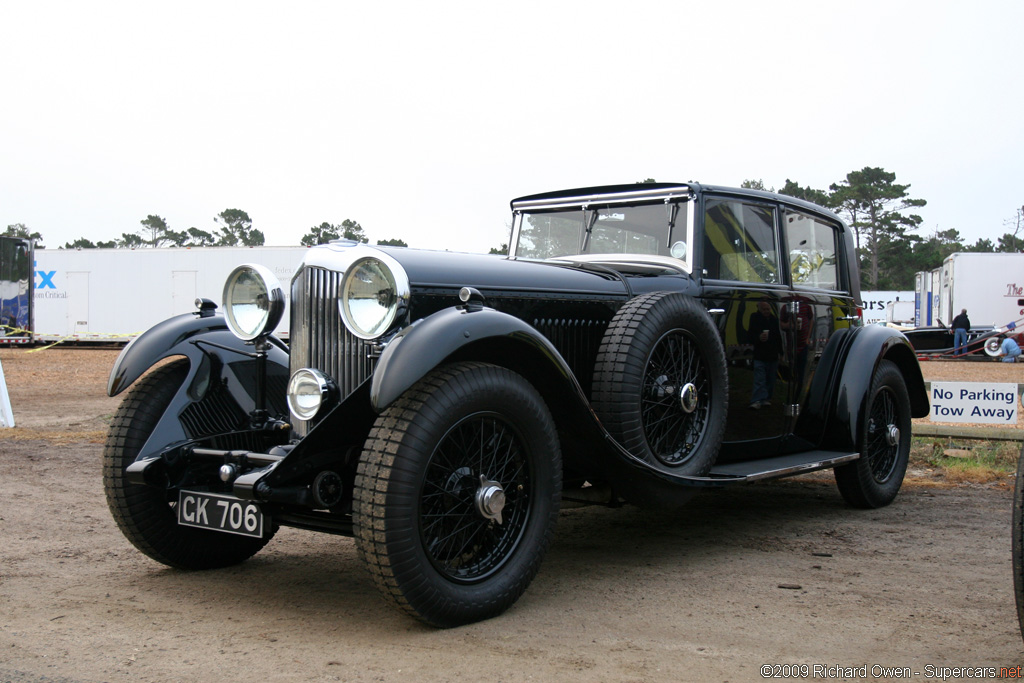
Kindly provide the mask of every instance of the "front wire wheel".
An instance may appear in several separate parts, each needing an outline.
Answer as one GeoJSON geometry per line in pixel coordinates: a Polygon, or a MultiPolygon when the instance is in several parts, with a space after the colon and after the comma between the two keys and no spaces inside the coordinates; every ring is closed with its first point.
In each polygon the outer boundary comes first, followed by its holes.
{"type": "Polygon", "coordinates": [[[890,361],[882,361],[875,372],[868,395],[859,446],[861,457],[855,462],[835,468],[836,483],[844,499],[854,507],[870,509],[888,505],[896,496],[901,486],[908,465],[911,435],[910,402],[904,379],[898,367],[890,361]]]}
{"type": "Polygon", "coordinates": [[[485,579],[501,567],[519,542],[524,532],[531,502],[528,492],[531,484],[531,472],[517,430],[498,413],[482,412],[467,416],[451,428],[442,438],[427,466],[420,502],[421,541],[433,566],[449,580],[468,583],[485,579]]]}
{"type": "Polygon", "coordinates": [[[561,492],[560,450],[553,420],[542,398],[524,378],[504,368],[477,363],[460,363],[432,371],[378,417],[360,460],[355,485],[353,517],[357,548],[380,591],[401,608],[429,625],[451,627],[496,616],[513,604],[535,576],[553,534],[561,492]]]}
{"type": "Polygon", "coordinates": [[[152,487],[128,482],[125,470],[134,461],[187,377],[189,368],[188,360],[175,360],[148,373],[132,387],[120,405],[112,420],[103,454],[103,484],[109,508],[116,523],[127,539],[142,552],[158,562],[181,569],[205,569],[229,566],[246,560],[265,546],[274,534],[275,528],[265,529],[263,538],[253,538],[177,525],[176,501],[169,501],[165,492],[152,487]]]}

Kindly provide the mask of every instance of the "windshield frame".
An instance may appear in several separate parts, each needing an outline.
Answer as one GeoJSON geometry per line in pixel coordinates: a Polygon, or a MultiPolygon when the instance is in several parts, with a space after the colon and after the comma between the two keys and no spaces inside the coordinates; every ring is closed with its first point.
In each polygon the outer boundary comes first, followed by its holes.
{"type": "Polygon", "coordinates": [[[646,190],[547,197],[513,202],[513,220],[509,246],[509,260],[583,260],[591,262],[662,264],[681,267],[685,271],[692,272],[695,211],[695,193],[687,185],[646,190]],[[592,236],[596,215],[610,209],[628,208],[632,207],[664,206],[664,232],[652,235],[657,241],[657,253],[643,252],[592,252],[592,236]],[[572,214],[573,220],[580,223],[580,243],[573,249],[542,256],[527,256],[520,252],[524,232],[523,228],[529,216],[572,214]],[[669,255],[673,243],[684,243],[685,252],[680,259],[669,255]],[[669,233],[670,220],[672,228],[669,233]]]}

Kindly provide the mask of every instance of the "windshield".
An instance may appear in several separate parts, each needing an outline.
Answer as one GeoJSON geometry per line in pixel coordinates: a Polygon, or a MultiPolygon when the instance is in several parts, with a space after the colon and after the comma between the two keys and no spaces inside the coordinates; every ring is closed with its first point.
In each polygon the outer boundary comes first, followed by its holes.
{"type": "Polygon", "coordinates": [[[575,207],[546,211],[524,212],[517,216],[519,229],[513,255],[520,258],[556,258],[582,254],[621,254],[654,255],[683,259],[687,258],[687,213],[685,200],[668,203],[575,207]]]}

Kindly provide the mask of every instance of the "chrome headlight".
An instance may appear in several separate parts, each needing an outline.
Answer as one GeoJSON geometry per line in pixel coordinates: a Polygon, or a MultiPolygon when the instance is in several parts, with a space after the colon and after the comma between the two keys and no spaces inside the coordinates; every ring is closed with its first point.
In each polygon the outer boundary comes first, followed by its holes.
{"type": "Polygon", "coordinates": [[[409,296],[409,284],[406,274],[399,264],[385,255],[363,257],[355,262],[346,271],[339,294],[339,308],[343,321],[350,332],[361,339],[370,340],[380,337],[391,329],[400,312],[405,309],[409,296]]]}
{"type": "Polygon", "coordinates": [[[287,402],[291,413],[297,420],[306,421],[314,418],[322,407],[328,400],[334,386],[331,380],[324,374],[314,369],[303,368],[296,371],[290,379],[287,388],[287,402]]]}
{"type": "Polygon", "coordinates": [[[273,331],[281,319],[285,303],[283,291],[277,279],[270,270],[262,266],[253,264],[245,264],[235,268],[228,277],[223,291],[223,302],[228,326],[235,335],[244,341],[250,341],[273,331]]]}

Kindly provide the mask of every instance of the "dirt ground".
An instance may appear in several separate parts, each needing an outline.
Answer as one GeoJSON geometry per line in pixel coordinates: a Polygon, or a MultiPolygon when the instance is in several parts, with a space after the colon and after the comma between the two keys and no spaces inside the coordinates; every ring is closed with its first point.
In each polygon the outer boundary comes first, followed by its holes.
{"type": "MultiPolygon", "coordinates": [[[[105,396],[106,377],[118,351],[56,348],[30,353],[20,349],[0,349],[17,426],[0,434],[0,681],[388,681],[525,680],[626,681],[761,680],[762,665],[809,665],[807,678],[862,678],[834,667],[866,667],[866,679],[887,680],[896,668],[909,667],[912,679],[935,680],[952,667],[1015,667],[1024,661],[1014,602],[1010,546],[1011,489],[1002,485],[945,487],[911,479],[893,505],[873,512],[849,509],[826,474],[701,494],[678,514],[592,507],[563,510],[555,542],[536,580],[513,608],[500,618],[446,632],[425,628],[384,603],[360,565],[351,539],[284,528],[258,556],[236,568],[192,573],[168,569],[141,555],[118,533],[101,492],[100,459],[106,426],[119,401],[105,396]]],[[[1024,365],[954,362],[922,363],[927,379],[1024,382],[1024,365]]]]}

